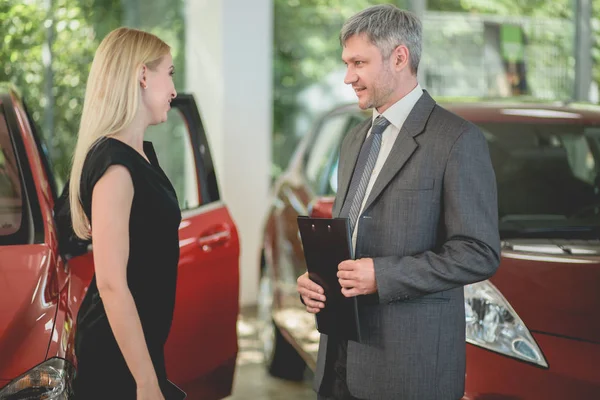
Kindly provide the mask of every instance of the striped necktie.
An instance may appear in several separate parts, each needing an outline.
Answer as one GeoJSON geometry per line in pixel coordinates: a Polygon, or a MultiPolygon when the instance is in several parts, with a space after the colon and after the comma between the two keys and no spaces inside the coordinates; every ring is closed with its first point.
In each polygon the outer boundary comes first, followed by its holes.
{"type": "Polygon", "coordinates": [[[361,209],[366,190],[380,151],[382,139],[382,134],[391,123],[380,114],[373,123],[370,136],[364,142],[361,148],[346,198],[340,214],[341,217],[349,217],[351,233],[353,232],[361,209]]]}

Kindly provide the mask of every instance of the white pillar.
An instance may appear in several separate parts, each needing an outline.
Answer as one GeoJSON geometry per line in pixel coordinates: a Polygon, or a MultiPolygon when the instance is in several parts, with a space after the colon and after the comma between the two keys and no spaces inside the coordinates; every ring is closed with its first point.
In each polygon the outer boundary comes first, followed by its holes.
{"type": "Polygon", "coordinates": [[[240,302],[244,305],[256,303],[258,283],[258,264],[263,222],[268,202],[271,163],[272,109],[272,0],[186,0],[186,91],[193,93],[198,103],[216,165],[221,191],[221,196],[228,206],[239,230],[241,246],[240,269],[241,295],[240,302]]]}

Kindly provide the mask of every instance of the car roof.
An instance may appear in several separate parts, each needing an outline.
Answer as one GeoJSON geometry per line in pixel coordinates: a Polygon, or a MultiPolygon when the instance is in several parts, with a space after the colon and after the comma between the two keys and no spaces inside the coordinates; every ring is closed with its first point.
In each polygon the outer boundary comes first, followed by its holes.
{"type": "MultiPolygon", "coordinates": [[[[551,102],[543,102],[536,100],[513,98],[504,100],[480,99],[474,99],[466,98],[462,99],[437,97],[436,101],[439,105],[469,121],[476,123],[496,122],[509,123],[567,124],[580,125],[600,125],[600,106],[583,103],[551,102]]],[[[352,113],[355,114],[362,114],[365,118],[371,115],[371,110],[361,110],[356,103],[339,106],[327,114],[331,115],[352,113]]]]}

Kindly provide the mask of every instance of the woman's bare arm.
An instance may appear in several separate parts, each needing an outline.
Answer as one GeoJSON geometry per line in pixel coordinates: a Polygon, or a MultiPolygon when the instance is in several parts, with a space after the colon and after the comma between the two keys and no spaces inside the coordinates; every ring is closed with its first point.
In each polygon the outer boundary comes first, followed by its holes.
{"type": "Polygon", "coordinates": [[[158,386],[157,377],[148,350],[137,309],[127,283],[127,266],[129,255],[129,223],[134,191],[133,183],[129,171],[123,165],[112,165],[98,181],[93,189],[92,202],[92,238],[97,286],[105,308],[109,323],[121,351],[138,387],[149,386],[158,386]]]}

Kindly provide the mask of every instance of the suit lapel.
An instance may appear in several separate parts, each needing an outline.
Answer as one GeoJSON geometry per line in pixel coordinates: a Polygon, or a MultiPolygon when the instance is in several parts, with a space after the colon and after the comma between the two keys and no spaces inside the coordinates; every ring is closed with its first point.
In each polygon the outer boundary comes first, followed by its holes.
{"type": "Polygon", "coordinates": [[[424,129],[427,121],[436,103],[426,91],[425,91],[413,108],[403,125],[388,157],[376,180],[374,185],[365,204],[364,211],[370,206],[402,168],[418,147],[415,137],[421,133],[424,129]]]}
{"type": "Polygon", "coordinates": [[[346,145],[341,149],[340,154],[339,179],[339,183],[337,195],[336,208],[333,212],[334,217],[338,217],[345,199],[356,163],[363,143],[370,128],[372,123],[372,118],[369,118],[360,124],[351,132],[346,145]]]}

